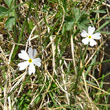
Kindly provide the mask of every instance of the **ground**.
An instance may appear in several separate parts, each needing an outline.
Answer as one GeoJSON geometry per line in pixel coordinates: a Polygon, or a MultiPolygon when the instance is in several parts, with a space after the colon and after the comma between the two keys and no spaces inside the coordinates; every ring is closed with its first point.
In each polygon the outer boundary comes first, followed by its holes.
{"type": "MultiPolygon", "coordinates": [[[[109,95],[110,79],[110,47],[110,4],[108,0],[38,0],[0,0],[0,110],[110,110],[110,99],[109,95]],[[41,58],[41,66],[35,66],[35,73],[29,74],[29,66],[22,70],[20,70],[18,64],[24,61],[19,57],[19,53],[24,50],[27,54],[30,47],[37,50],[36,58],[41,58]],[[95,45],[92,45],[88,42],[83,42],[82,39],[86,38],[91,39],[95,33],[100,33],[100,39],[95,39],[95,45]],[[95,28],[94,32],[90,35],[86,36],[82,36],[82,32],[86,31],[87,34],[90,26],[95,28]]],[[[28,60],[30,64],[33,60],[34,59],[28,60]]],[[[30,70],[34,71],[32,68],[30,70]]]]}

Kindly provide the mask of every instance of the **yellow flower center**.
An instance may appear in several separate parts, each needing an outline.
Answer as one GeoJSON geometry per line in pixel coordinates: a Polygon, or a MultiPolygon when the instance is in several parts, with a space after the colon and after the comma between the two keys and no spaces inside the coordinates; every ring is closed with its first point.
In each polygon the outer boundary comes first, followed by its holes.
{"type": "Polygon", "coordinates": [[[89,39],[91,39],[91,36],[88,36],[89,39]]]}
{"type": "Polygon", "coordinates": [[[31,63],[32,63],[32,59],[29,59],[28,62],[31,63]]]}

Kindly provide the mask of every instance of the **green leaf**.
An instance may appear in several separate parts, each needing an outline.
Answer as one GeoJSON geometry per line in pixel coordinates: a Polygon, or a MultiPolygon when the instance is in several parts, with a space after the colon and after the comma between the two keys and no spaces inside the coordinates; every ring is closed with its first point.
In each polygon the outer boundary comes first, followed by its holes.
{"type": "Polygon", "coordinates": [[[62,30],[62,35],[64,35],[66,31],[66,25],[64,23],[62,30]]]}
{"type": "Polygon", "coordinates": [[[89,20],[87,19],[85,19],[81,21],[78,23],[78,25],[80,29],[80,30],[87,29],[87,25],[89,22],[89,20]]]}
{"type": "Polygon", "coordinates": [[[72,16],[66,16],[65,18],[65,22],[73,22],[74,20],[72,16]]]}
{"type": "Polygon", "coordinates": [[[75,8],[73,9],[76,21],[77,22],[79,20],[81,16],[80,10],[81,9],[75,8]]]}
{"type": "Polygon", "coordinates": [[[74,22],[68,22],[66,25],[66,30],[69,31],[73,28],[74,22]]]}
{"type": "Polygon", "coordinates": [[[37,104],[39,104],[37,103],[41,100],[41,96],[39,96],[35,99],[34,103],[37,104]]]}
{"type": "Polygon", "coordinates": [[[54,83],[52,83],[51,87],[52,89],[57,87],[58,86],[54,83]]]}
{"type": "Polygon", "coordinates": [[[7,13],[8,9],[2,6],[0,6],[0,16],[2,16],[6,11],[7,13]]]}
{"type": "Polygon", "coordinates": [[[100,26],[96,31],[96,32],[101,30],[103,28],[110,23],[110,20],[107,21],[100,26]]]}
{"type": "Polygon", "coordinates": [[[106,11],[102,10],[95,10],[92,12],[99,13],[106,13],[106,11]]]}
{"type": "Polygon", "coordinates": [[[11,4],[13,0],[4,0],[8,7],[10,8],[11,4]]]}
{"type": "Polygon", "coordinates": [[[28,25],[30,31],[33,29],[34,25],[33,21],[31,20],[29,20],[28,25]]]}
{"type": "Polygon", "coordinates": [[[70,31],[73,27],[74,23],[74,20],[72,16],[66,16],[65,19],[65,25],[64,23],[66,31],[70,31]]]}
{"type": "Polygon", "coordinates": [[[48,0],[49,3],[56,3],[56,0],[48,0]]]}
{"type": "Polygon", "coordinates": [[[13,26],[14,24],[15,26],[15,17],[9,17],[5,23],[5,29],[8,29],[6,30],[11,31],[13,26]]]}
{"type": "Polygon", "coordinates": [[[66,0],[62,0],[63,6],[66,12],[67,5],[67,1],[66,0]]]}
{"type": "Polygon", "coordinates": [[[78,21],[77,22],[80,29],[81,30],[88,28],[87,27],[88,22],[89,24],[89,19],[87,19],[87,15],[85,11],[84,10],[81,14],[81,15],[78,21]]]}

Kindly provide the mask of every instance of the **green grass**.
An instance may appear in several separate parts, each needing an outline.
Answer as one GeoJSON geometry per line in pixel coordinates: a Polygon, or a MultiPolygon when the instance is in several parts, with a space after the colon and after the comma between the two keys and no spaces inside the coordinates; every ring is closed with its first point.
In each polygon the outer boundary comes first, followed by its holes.
{"type": "Polygon", "coordinates": [[[109,26],[110,22],[109,15],[109,4],[106,3],[106,0],[95,1],[77,0],[47,0],[43,2],[43,0],[25,0],[22,2],[15,0],[5,0],[0,2],[0,65],[0,110],[4,109],[7,110],[109,110],[110,106],[109,101],[109,89],[104,91],[104,78],[109,76],[109,71],[102,73],[103,69],[103,64],[107,64],[110,62],[109,57],[109,47],[107,53],[106,43],[109,39],[109,26]],[[29,75],[27,70],[19,71],[17,64],[22,61],[17,57],[21,50],[27,50],[30,45],[38,51],[38,57],[42,58],[42,64],[40,68],[36,67],[36,71],[35,74],[29,75]],[[101,40],[97,41],[97,45],[93,47],[88,46],[90,45],[85,46],[81,41],[82,40],[81,33],[83,30],[87,30],[88,26],[93,26],[96,28],[96,32],[101,32],[101,40]]]}

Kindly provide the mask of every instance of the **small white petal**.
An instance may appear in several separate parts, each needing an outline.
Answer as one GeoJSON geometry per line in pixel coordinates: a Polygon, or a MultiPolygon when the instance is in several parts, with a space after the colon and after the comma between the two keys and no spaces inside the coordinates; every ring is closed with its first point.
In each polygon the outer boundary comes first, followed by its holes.
{"type": "Polygon", "coordinates": [[[93,46],[97,44],[97,42],[93,39],[91,39],[90,42],[90,46],[93,46]]]}
{"type": "Polygon", "coordinates": [[[95,27],[93,27],[89,26],[88,29],[88,34],[91,35],[94,33],[95,29],[95,27]]]}
{"type": "Polygon", "coordinates": [[[28,53],[30,58],[32,59],[33,57],[33,49],[30,47],[29,46],[28,53]]]}
{"type": "Polygon", "coordinates": [[[96,33],[92,35],[92,38],[97,40],[101,39],[100,35],[102,35],[100,33],[96,33]]]}
{"type": "Polygon", "coordinates": [[[29,65],[28,61],[24,61],[26,62],[22,62],[18,64],[19,70],[23,70],[29,65]]]}
{"type": "Polygon", "coordinates": [[[37,54],[37,52],[35,48],[33,51],[33,57],[35,58],[37,54]]]}
{"type": "Polygon", "coordinates": [[[35,73],[35,67],[33,63],[30,63],[29,68],[29,75],[32,75],[30,74],[35,73]]]}
{"type": "Polygon", "coordinates": [[[88,36],[88,34],[84,29],[81,34],[82,37],[84,37],[88,36]]]}
{"type": "Polygon", "coordinates": [[[21,53],[18,54],[19,58],[23,59],[24,60],[28,60],[29,58],[28,54],[25,52],[27,51],[21,50],[21,53]]]}
{"type": "Polygon", "coordinates": [[[33,63],[37,66],[40,67],[41,65],[41,59],[39,58],[35,58],[37,59],[33,59],[33,63]]]}
{"type": "Polygon", "coordinates": [[[82,41],[86,46],[88,44],[90,40],[88,39],[90,38],[86,38],[82,39],[82,41]]]}

